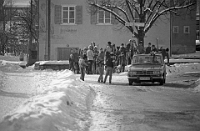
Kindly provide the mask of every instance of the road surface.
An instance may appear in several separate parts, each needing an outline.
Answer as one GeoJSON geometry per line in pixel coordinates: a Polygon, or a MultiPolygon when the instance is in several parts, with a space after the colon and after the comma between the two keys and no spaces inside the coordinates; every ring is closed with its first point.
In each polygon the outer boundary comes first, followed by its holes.
{"type": "MultiPolygon", "coordinates": [[[[126,76],[122,75],[114,75],[113,78],[112,85],[98,83],[97,80],[98,75],[86,75],[85,82],[88,82],[95,90],[97,94],[91,109],[91,117],[92,119],[89,131],[175,131],[200,131],[200,94],[195,92],[187,86],[189,85],[200,77],[199,73],[189,73],[191,74],[186,74],[170,76],[167,77],[167,82],[163,87],[158,84],[154,84],[154,85],[147,83],[140,85],[136,84],[129,87],[126,76]]],[[[3,75],[3,81],[0,87],[0,116],[1,120],[4,115],[13,111],[26,100],[37,94],[43,88],[47,87],[52,79],[50,72],[40,71],[29,71],[25,72],[8,72],[3,75]]]]}
{"type": "MultiPolygon", "coordinates": [[[[114,76],[113,83],[112,85],[106,84],[100,84],[93,85],[97,93],[97,96],[94,102],[93,107],[91,113],[93,121],[89,131],[200,131],[200,94],[193,91],[193,89],[187,87],[190,84],[200,77],[200,75],[195,73],[189,73],[191,74],[186,74],[167,77],[167,82],[164,86],[154,85],[147,83],[140,85],[136,84],[130,87],[127,80],[121,76],[114,76]]],[[[94,83],[94,76],[92,81],[92,77],[85,80],[94,83]]]]}

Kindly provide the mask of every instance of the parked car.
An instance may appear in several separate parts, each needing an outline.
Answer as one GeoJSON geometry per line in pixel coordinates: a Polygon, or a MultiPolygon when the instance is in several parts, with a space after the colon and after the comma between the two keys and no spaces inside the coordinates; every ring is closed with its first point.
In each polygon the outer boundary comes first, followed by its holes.
{"type": "Polygon", "coordinates": [[[161,54],[138,54],[133,56],[131,65],[128,70],[128,79],[129,85],[132,85],[133,82],[137,83],[144,82],[150,82],[154,83],[155,82],[159,82],[161,86],[162,85],[165,84],[166,78],[166,67],[165,63],[161,54]]]}

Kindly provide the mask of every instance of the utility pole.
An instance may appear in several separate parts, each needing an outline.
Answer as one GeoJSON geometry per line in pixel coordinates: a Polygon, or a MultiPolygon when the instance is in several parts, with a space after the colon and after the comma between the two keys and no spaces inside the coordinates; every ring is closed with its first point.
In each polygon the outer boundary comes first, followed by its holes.
{"type": "Polygon", "coordinates": [[[197,1],[198,13],[199,26],[199,42],[200,40],[200,1],[198,0],[197,1]]]}
{"type": "Polygon", "coordinates": [[[48,50],[47,48],[48,55],[49,56],[45,59],[50,60],[50,57],[51,53],[50,55],[51,45],[51,0],[46,0],[47,6],[47,15],[46,19],[47,29],[47,46],[48,50]]]}
{"type": "Polygon", "coordinates": [[[31,3],[30,8],[30,24],[29,29],[30,27],[29,32],[29,39],[28,48],[28,52],[27,50],[28,56],[27,65],[31,64],[32,62],[31,63],[32,59],[32,55],[30,54],[32,54],[31,50],[32,44],[32,26],[33,22],[32,15],[33,11],[32,7],[33,1],[31,0],[31,1],[30,5],[31,3]]]}

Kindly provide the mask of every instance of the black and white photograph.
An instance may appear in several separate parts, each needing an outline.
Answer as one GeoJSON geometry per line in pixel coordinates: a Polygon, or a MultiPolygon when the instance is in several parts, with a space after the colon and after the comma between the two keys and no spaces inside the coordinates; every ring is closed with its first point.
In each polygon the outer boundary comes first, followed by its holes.
{"type": "Polygon", "coordinates": [[[200,0],[0,0],[0,131],[200,131],[200,11],[200,0]]]}

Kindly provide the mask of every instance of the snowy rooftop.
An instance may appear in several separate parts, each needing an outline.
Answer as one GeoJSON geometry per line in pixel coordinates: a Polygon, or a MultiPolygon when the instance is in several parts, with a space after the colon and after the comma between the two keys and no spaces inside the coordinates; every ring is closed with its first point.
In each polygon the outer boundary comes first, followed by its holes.
{"type": "Polygon", "coordinates": [[[30,5],[30,1],[32,0],[5,0],[4,3],[5,6],[8,7],[12,7],[10,6],[15,7],[28,7],[30,5]]]}

